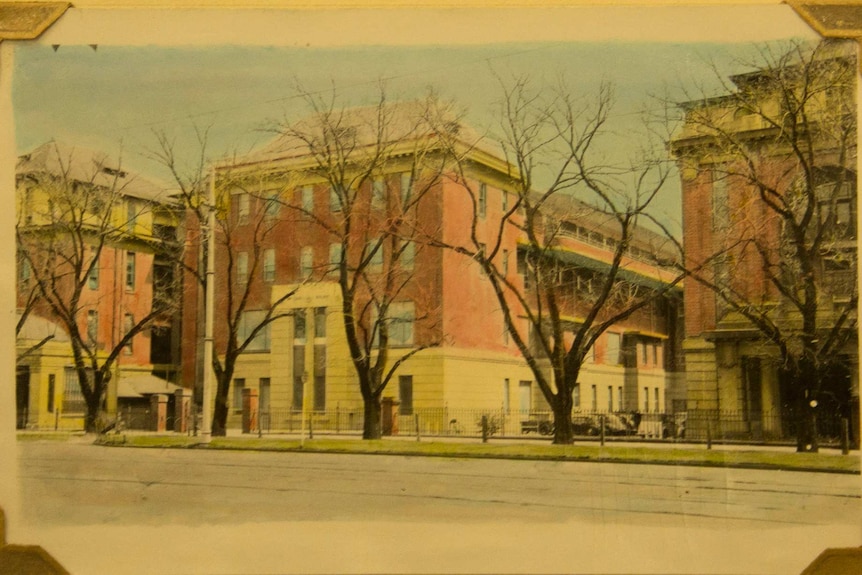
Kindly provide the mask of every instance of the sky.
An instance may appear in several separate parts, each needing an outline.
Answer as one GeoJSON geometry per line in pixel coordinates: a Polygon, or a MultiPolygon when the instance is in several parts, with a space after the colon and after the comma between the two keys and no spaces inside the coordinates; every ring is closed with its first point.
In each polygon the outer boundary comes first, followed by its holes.
{"type": "MultiPolygon", "coordinates": [[[[169,181],[165,172],[147,156],[156,145],[154,133],[161,130],[176,138],[180,148],[190,154],[195,150],[194,126],[210,128],[210,150],[214,156],[246,152],[274,137],[267,129],[281,117],[296,118],[308,112],[294,90],[296,83],[311,91],[337,90],[342,105],[372,104],[382,78],[389,98],[401,101],[422,96],[429,87],[467,111],[467,120],[481,132],[493,128],[501,91],[498,79],[526,75],[538,87],[564,77],[576,96],[591,97],[603,81],[614,86],[615,100],[610,133],[597,152],[620,162],[636,151],[644,107],[655,106],[657,95],[683,101],[683,89],[715,93],[720,88],[716,76],[745,71],[744,61],[758,41],[799,35],[799,27],[740,37],[704,32],[707,41],[674,39],[673,35],[651,40],[639,34],[577,35],[533,33],[532,39],[504,34],[481,41],[464,41],[456,26],[438,36],[454,38],[448,43],[419,35],[411,40],[373,30],[352,41],[303,40],[302,31],[313,24],[302,21],[268,44],[259,36],[244,44],[233,37],[229,43],[172,42],[139,44],[130,33],[126,44],[122,38],[68,39],[62,30],[42,41],[16,44],[12,91],[17,153],[24,153],[51,139],[106,152],[113,157],[122,154],[123,165],[158,181],[169,181]]],[[[660,196],[658,208],[673,229],[679,229],[679,185],[674,177],[660,196]]],[[[565,11],[573,25],[588,31],[589,23],[565,11]]],[[[611,20],[597,18],[593,27],[612,29],[611,20]]],[[[546,13],[548,24],[560,20],[546,13]]]]}

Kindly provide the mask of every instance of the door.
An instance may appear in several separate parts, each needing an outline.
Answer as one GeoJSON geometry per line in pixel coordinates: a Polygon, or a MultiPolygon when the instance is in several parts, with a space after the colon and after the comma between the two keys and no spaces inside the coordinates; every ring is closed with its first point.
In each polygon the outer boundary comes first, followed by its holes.
{"type": "Polygon", "coordinates": [[[29,366],[19,366],[16,371],[16,429],[25,429],[28,423],[30,390],[30,375],[29,366]]]}
{"type": "Polygon", "coordinates": [[[742,361],[743,375],[743,404],[745,421],[747,422],[751,439],[760,440],[763,435],[762,412],[762,375],[760,358],[750,357],[743,357],[742,361]]]}
{"type": "Polygon", "coordinates": [[[523,418],[528,418],[532,409],[532,381],[521,381],[519,384],[519,410],[523,418]]]}

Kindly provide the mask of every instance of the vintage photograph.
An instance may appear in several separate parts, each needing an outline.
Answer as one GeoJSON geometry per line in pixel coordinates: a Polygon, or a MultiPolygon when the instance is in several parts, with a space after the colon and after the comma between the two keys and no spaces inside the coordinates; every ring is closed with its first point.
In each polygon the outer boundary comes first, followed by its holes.
{"type": "Polygon", "coordinates": [[[735,6],[298,10],[70,10],[39,39],[4,43],[0,84],[9,111],[7,220],[14,229],[14,381],[16,503],[7,510],[7,541],[39,544],[71,573],[232,573],[352,572],[799,573],[824,549],[860,545],[857,139],[858,43],[819,35],[788,5],[735,6]]]}

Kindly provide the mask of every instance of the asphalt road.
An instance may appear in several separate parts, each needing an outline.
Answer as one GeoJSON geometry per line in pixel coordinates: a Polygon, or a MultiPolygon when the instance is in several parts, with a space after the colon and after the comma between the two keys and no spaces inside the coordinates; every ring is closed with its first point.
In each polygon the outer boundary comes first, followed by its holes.
{"type": "MultiPolygon", "coordinates": [[[[456,558],[457,571],[500,570],[531,572],[548,567],[578,572],[615,566],[637,573],[657,554],[685,572],[731,572],[737,563],[742,572],[776,572],[807,563],[823,546],[859,545],[860,477],[852,475],[640,465],[443,459],[414,457],[106,448],[79,443],[21,442],[19,463],[22,532],[46,538],[76,565],[102,565],[110,555],[88,553],[72,559],[70,534],[85,535],[100,550],[110,540],[130,550],[143,541],[124,538],[132,527],[150,534],[148,544],[172,547],[162,538],[184,532],[186,540],[174,550],[150,557],[152,570],[136,567],[151,573],[286,572],[277,549],[288,552],[293,561],[304,558],[299,571],[410,571],[415,559],[418,571],[441,571],[442,552],[432,553],[428,533],[436,533],[436,540],[453,539],[445,551],[459,550],[468,537],[483,539],[471,548],[485,550],[484,556],[464,550],[456,558]],[[524,566],[519,561],[558,538],[568,542],[564,557],[581,549],[580,560],[557,564],[543,555],[524,566]],[[205,555],[182,555],[189,534],[215,532],[228,534],[205,555]],[[329,553],[309,563],[319,543],[340,533],[329,553]],[[253,545],[236,547],[238,534],[258,533],[253,545]],[[407,541],[372,552],[385,532],[389,542],[407,541]],[[231,563],[234,557],[252,553],[257,562],[231,563]],[[344,563],[344,550],[359,545],[351,562],[344,563]],[[495,546],[505,544],[513,560],[497,565],[507,554],[495,546]],[[275,532],[285,534],[272,545],[262,543],[275,532]],[[682,536],[685,549],[665,548],[682,536]],[[714,570],[700,571],[698,561],[707,561],[714,570]],[[795,552],[801,556],[791,564],[785,555],[795,552]],[[739,538],[730,554],[721,549],[739,538]],[[745,559],[746,545],[758,557],[745,559]],[[212,570],[197,570],[203,560],[212,570]],[[481,559],[475,569],[463,569],[481,559]]],[[[667,564],[658,559],[657,570],[670,571],[667,564]]]]}

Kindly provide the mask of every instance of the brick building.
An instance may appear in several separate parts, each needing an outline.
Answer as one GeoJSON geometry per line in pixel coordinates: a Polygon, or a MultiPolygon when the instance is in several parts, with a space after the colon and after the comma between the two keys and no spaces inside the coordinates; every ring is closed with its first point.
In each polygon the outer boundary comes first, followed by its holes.
{"type": "Polygon", "coordinates": [[[858,359],[856,325],[856,200],[855,47],[842,43],[823,42],[815,47],[801,45],[785,54],[765,56],[762,69],[730,77],[734,87],[725,95],[684,103],[685,123],[671,144],[681,172],[686,266],[702,281],[688,280],[685,285],[685,356],[688,410],[713,410],[713,431],[738,438],[791,438],[798,435],[800,410],[816,409],[821,436],[837,438],[836,418],[849,416],[858,435],[858,359]],[[807,368],[810,385],[793,378],[807,368]]]}
{"type": "MultiPolygon", "coordinates": [[[[272,303],[293,289],[297,293],[276,306],[290,315],[270,323],[239,358],[230,393],[230,424],[239,425],[243,390],[252,389],[259,393],[260,409],[273,429],[298,424],[289,414],[302,408],[304,399],[322,425],[338,414],[361,413],[362,401],[345,336],[341,293],[336,282],[339,258],[346,248],[349,261],[371,256],[370,275],[389,273],[393,250],[398,250],[397,277],[407,279],[392,303],[392,362],[419,346],[429,346],[400,365],[384,394],[399,402],[401,415],[441,410],[433,426],[472,425],[458,410],[480,410],[502,414],[503,423],[515,425],[527,414],[548,409],[530,371],[504,326],[503,316],[490,285],[476,262],[434,243],[457,245],[469,238],[475,212],[475,235],[490,238],[515,196],[507,175],[513,169],[493,150],[467,144],[465,134],[465,173],[457,176],[443,161],[442,149],[422,148],[422,164],[439,166],[430,174],[417,169],[417,138],[390,142],[385,160],[353,190],[352,209],[363,210],[358,227],[345,242],[328,230],[343,216],[343,207],[306,147],[283,136],[259,152],[221,165],[216,174],[219,215],[231,231],[230,250],[223,238],[216,253],[216,309],[231,305],[229,295],[243,293],[228,286],[250,285],[245,327],[255,325],[272,303]],[[412,235],[408,244],[384,242],[373,256],[365,249],[403,208],[405,200],[422,187],[422,196],[411,208],[412,235]],[[477,192],[475,199],[464,192],[463,177],[477,192]],[[269,230],[260,236],[262,222],[269,230]]],[[[678,304],[664,299],[606,333],[596,344],[576,395],[576,410],[665,412],[675,384],[678,304]]],[[[575,203],[557,210],[565,223],[558,252],[561,259],[560,291],[571,294],[608,266],[615,246],[612,229],[599,214],[575,203]]],[[[657,236],[641,229],[632,242],[624,262],[625,273],[645,285],[659,285],[669,277],[656,263],[657,236]]],[[[523,231],[510,224],[505,228],[497,266],[523,289],[523,231]]],[[[201,325],[185,320],[185,342],[199,338],[201,325]]],[[[226,329],[216,320],[216,350],[224,354],[226,329]]],[[[191,310],[197,289],[187,289],[186,310],[191,310]]],[[[578,301],[569,298],[570,314],[577,315],[578,301]]],[[[370,300],[359,298],[358,309],[370,300]]]]}
{"type": "MultiPolygon", "coordinates": [[[[51,141],[20,157],[17,164],[18,256],[17,304],[23,321],[17,334],[18,358],[16,388],[18,427],[25,428],[81,427],[86,407],[73,360],[69,334],[38,289],[38,281],[54,287],[59,302],[69,306],[75,286],[79,285],[77,329],[102,361],[134,326],[153,311],[155,300],[178,297],[173,285],[174,263],[162,256],[164,243],[176,240],[176,218],[163,190],[141,177],[123,170],[105,154],[51,141]],[[97,260],[88,272],[90,261],[97,260]]],[[[167,381],[177,378],[179,333],[176,317],[169,313],[148,322],[145,329],[132,337],[117,356],[105,406],[109,414],[116,414],[118,406],[137,409],[153,393],[171,393],[179,387],[167,381]]]]}

